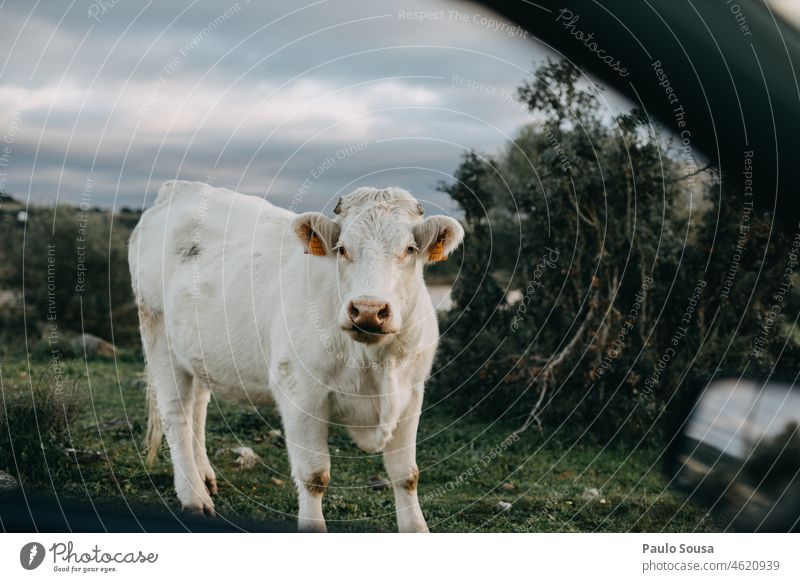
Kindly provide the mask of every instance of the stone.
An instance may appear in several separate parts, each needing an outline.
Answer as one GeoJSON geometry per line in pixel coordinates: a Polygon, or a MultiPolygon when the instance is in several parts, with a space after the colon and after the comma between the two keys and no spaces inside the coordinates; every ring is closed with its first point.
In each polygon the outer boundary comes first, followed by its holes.
{"type": "Polygon", "coordinates": [[[237,457],[236,461],[240,468],[247,469],[254,468],[260,458],[250,447],[238,447],[231,450],[237,457]]]}
{"type": "Polygon", "coordinates": [[[12,476],[0,470],[0,493],[6,493],[14,490],[18,488],[18,483],[16,479],[12,476]]]}
{"type": "Polygon", "coordinates": [[[583,500],[589,501],[594,500],[599,494],[598,488],[588,488],[583,491],[581,496],[583,500]]]}

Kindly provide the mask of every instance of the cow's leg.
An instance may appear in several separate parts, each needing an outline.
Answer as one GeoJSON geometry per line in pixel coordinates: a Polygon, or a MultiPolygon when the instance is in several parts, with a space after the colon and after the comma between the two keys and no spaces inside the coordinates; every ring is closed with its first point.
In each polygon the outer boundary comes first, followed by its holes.
{"type": "Polygon", "coordinates": [[[211,391],[208,385],[195,377],[194,382],[194,388],[193,441],[195,463],[210,495],[216,495],[218,491],[215,472],[207,456],[206,441],[206,420],[208,404],[211,397],[211,391]]]}
{"type": "Polygon", "coordinates": [[[406,415],[399,421],[392,437],[387,444],[384,453],[384,462],[388,475],[393,484],[399,532],[428,532],[428,528],[418,502],[417,486],[419,479],[419,473],[416,461],[416,436],[419,419],[420,406],[411,405],[407,410],[406,415]]]}
{"type": "Polygon", "coordinates": [[[184,510],[196,513],[213,515],[213,504],[196,465],[193,442],[194,422],[194,387],[191,375],[174,362],[170,352],[163,313],[140,303],[139,314],[147,369],[155,394],[158,411],[169,446],[173,465],[175,489],[184,510]]]}
{"type": "MultiPolygon", "coordinates": [[[[327,407],[324,398],[316,398],[310,393],[303,398],[280,398],[279,404],[292,471],[292,475],[298,491],[299,501],[298,530],[310,532],[327,532],[322,510],[322,498],[330,479],[330,461],[327,442],[328,436],[327,407]]],[[[294,392],[295,397],[300,396],[294,392]]]]}
{"type": "Polygon", "coordinates": [[[170,450],[174,474],[175,489],[184,511],[200,515],[214,515],[213,503],[198,469],[195,458],[194,429],[195,391],[192,380],[192,376],[173,363],[168,353],[161,352],[152,355],[148,353],[148,370],[155,384],[157,404],[170,450]]]}

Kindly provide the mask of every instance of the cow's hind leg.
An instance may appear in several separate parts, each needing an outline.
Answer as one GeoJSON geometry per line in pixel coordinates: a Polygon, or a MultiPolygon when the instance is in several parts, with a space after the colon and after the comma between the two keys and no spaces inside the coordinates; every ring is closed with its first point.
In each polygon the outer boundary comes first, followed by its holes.
{"type": "Polygon", "coordinates": [[[191,375],[174,362],[170,353],[162,314],[154,312],[140,306],[143,345],[145,350],[147,368],[155,395],[158,410],[170,450],[173,467],[176,493],[183,509],[191,513],[213,515],[213,503],[198,469],[195,457],[194,436],[195,388],[191,375]]]}
{"type": "Polygon", "coordinates": [[[195,463],[210,495],[216,495],[218,491],[215,472],[208,458],[206,446],[206,422],[207,410],[211,395],[211,391],[208,385],[195,377],[194,382],[193,442],[195,463]]]}
{"type": "Polygon", "coordinates": [[[170,370],[162,370],[160,376],[151,372],[157,384],[157,401],[170,451],[173,465],[175,487],[177,495],[184,511],[200,515],[214,515],[214,505],[197,465],[195,456],[194,433],[195,394],[191,375],[180,369],[169,366],[170,370]]]}

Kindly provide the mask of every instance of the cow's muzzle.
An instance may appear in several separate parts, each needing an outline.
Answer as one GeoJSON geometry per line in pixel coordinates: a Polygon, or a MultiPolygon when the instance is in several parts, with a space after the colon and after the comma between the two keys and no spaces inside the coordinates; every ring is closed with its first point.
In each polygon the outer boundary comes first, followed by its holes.
{"type": "Polygon", "coordinates": [[[348,323],[346,330],[351,333],[354,340],[366,343],[377,343],[395,331],[391,329],[392,310],[388,302],[370,296],[366,296],[349,302],[347,307],[348,323]]]}

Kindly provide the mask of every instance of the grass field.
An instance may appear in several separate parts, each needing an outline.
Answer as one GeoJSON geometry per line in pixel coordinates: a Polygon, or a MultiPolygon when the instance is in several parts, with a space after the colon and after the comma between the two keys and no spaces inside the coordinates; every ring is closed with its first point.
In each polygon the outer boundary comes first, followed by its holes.
{"type": "MultiPolygon", "coordinates": [[[[424,413],[420,426],[418,460],[421,471],[420,495],[422,508],[432,532],[500,531],[504,532],[669,531],[716,531],[719,527],[702,510],[688,505],[667,489],[661,476],[657,448],[632,450],[557,442],[531,429],[512,442],[506,441],[514,427],[466,422],[435,413],[424,413]],[[582,495],[589,488],[597,488],[600,494],[588,501],[582,495]],[[513,504],[506,511],[498,507],[500,500],[513,504]]],[[[84,500],[115,501],[180,509],[172,489],[172,476],[166,447],[152,470],[144,467],[142,446],[145,423],[145,405],[140,363],[67,361],[65,369],[83,395],[78,420],[70,424],[67,447],[105,453],[106,458],[77,460],[66,455],[53,464],[52,481],[58,484],[58,494],[84,500]]],[[[218,476],[220,493],[215,502],[219,514],[250,519],[292,520],[296,510],[296,494],[290,478],[287,453],[280,440],[266,435],[281,425],[275,408],[246,410],[211,400],[208,422],[208,450],[218,476]],[[253,469],[240,468],[230,448],[248,445],[262,458],[253,469]]],[[[334,430],[330,437],[332,481],[323,503],[330,530],[395,531],[393,495],[390,489],[374,490],[369,484],[370,476],[384,475],[381,456],[361,453],[342,430],[334,430]]],[[[6,361],[1,368],[5,387],[25,386],[29,378],[44,374],[45,364],[28,365],[23,361],[6,361]]],[[[51,488],[49,478],[25,485],[41,489],[51,488]]],[[[14,467],[0,467],[14,474],[14,467]]]]}

